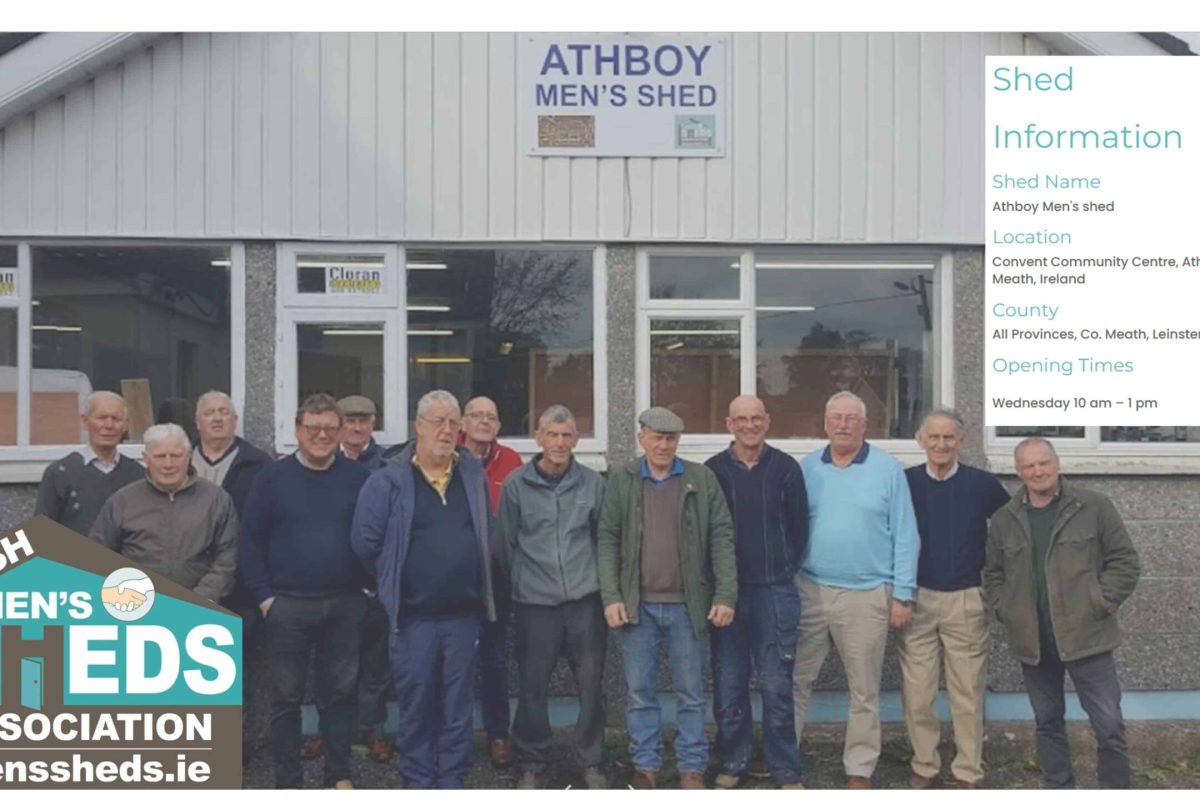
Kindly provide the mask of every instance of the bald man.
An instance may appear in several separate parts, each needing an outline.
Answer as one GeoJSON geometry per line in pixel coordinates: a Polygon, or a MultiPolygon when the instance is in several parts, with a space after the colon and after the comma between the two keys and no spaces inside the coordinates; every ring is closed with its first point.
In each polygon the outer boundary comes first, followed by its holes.
{"type": "Polygon", "coordinates": [[[725,424],[733,439],[730,446],[705,462],[717,477],[733,516],[738,583],[738,613],[729,627],[715,629],[711,644],[714,684],[714,713],[717,723],[716,753],[721,767],[713,785],[724,790],[738,787],[746,770],[753,746],[754,733],[750,701],[750,667],[753,660],[762,697],[764,754],[774,783],[783,788],[801,788],[801,767],[795,736],[792,673],[797,630],[800,617],[800,599],[794,581],[806,545],[808,533],[808,503],[804,477],[796,460],[765,443],[771,420],[760,398],[744,394],[731,401],[725,424]]]}

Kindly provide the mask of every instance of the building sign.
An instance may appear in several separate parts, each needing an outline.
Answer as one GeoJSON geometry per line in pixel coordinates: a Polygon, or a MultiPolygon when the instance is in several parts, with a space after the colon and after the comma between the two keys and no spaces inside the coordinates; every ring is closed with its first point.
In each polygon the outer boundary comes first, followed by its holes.
{"type": "Polygon", "coordinates": [[[325,272],[325,280],[326,294],[335,295],[380,295],[384,294],[383,273],[382,268],[373,268],[338,266],[327,266],[325,272]]]}
{"type": "Polygon", "coordinates": [[[15,297],[17,294],[17,270],[12,268],[4,269],[0,268],[0,298],[9,297],[15,297]]]}
{"type": "Polygon", "coordinates": [[[0,536],[0,788],[239,788],[241,784],[241,619],[156,574],[144,572],[131,561],[41,516],[0,536]]]}
{"type": "Polygon", "coordinates": [[[616,35],[535,34],[519,36],[519,106],[528,154],[542,156],[677,157],[721,157],[726,150],[726,41],[721,37],[640,34],[616,35]]]}

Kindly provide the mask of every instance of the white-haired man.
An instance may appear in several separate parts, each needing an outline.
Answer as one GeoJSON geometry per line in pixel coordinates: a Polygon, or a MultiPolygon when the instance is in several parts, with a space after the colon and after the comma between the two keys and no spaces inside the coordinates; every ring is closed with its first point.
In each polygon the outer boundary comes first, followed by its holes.
{"type": "Polygon", "coordinates": [[[45,469],[38,492],[35,511],[83,535],[87,534],[105,502],[118,490],[141,479],[146,472],[136,460],[120,456],[117,448],[127,432],[127,409],[125,400],[119,395],[109,391],[96,391],[87,397],[81,408],[80,423],[87,435],[87,446],[52,463],[45,469]]]}
{"type": "Polygon", "coordinates": [[[1009,501],[1009,495],[994,475],[958,462],[958,453],[965,439],[962,418],[950,409],[937,409],[926,416],[916,438],[926,453],[926,462],[906,470],[920,537],[916,604],[912,619],[897,639],[905,722],[914,753],[911,762],[910,785],[915,789],[931,788],[937,781],[942,764],[938,749],[941,725],[934,708],[943,660],[956,750],[951,768],[955,788],[976,789],[983,776],[983,733],[988,624],[981,584],[990,516],[1009,501]]]}
{"type": "Polygon", "coordinates": [[[830,443],[801,461],[809,503],[810,541],[797,578],[802,601],[794,677],[796,740],[800,742],[813,685],[832,644],[836,647],[845,669],[851,699],[843,755],[848,789],[869,789],[882,746],[878,700],[888,627],[902,628],[911,618],[916,579],[919,539],[907,481],[898,459],[864,441],[867,425],[865,402],[849,390],[835,393],[826,404],[824,427],[830,443]]]}
{"type": "Polygon", "coordinates": [[[190,448],[186,431],[172,422],[149,427],[143,437],[147,467],[146,479],[124,487],[108,499],[92,526],[88,536],[124,556],[215,603],[226,597],[232,589],[237,562],[238,520],[230,495],[218,486],[195,476],[189,465],[190,448]]]}
{"type": "Polygon", "coordinates": [[[378,595],[388,615],[391,638],[392,671],[400,714],[398,738],[399,768],[407,789],[463,788],[472,763],[473,679],[481,619],[495,620],[488,542],[489,507],[484,469],[477,460],[455,445],[462,418],[457,400],[447,391],[433,390],[418,401],[414,426],[416,435],[387,467],[372,474],[359,493],[350,540],[355,552],[377,579],[378,595]]]}

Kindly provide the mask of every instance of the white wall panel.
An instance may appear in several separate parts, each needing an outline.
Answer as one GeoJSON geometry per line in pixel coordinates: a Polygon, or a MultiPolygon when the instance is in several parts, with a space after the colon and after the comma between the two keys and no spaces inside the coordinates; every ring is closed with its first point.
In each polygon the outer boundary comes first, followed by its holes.
{"type": "Polygon", "coordinates": [[[518,33],[189,34],[165,35],[0,130],[0,234],[356,239],[413,241],[620,241],[976,243],[982,240],[982,210],[971,199],[982,196],[984,55],[990,53],[1046,53],[1046,43],[1027,34],[724,33],[727,50],[726,157],[714,159],[537,158],[529,156],[518,98],[518,33]]]}

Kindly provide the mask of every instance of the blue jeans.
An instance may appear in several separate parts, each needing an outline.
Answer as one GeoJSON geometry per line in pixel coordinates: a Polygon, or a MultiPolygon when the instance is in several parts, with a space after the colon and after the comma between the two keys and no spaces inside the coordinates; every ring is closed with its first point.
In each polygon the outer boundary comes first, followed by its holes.
{"type": "Polygon", "coordinates": [[[742,586],[739,590],[736,616],[731,626],[715,630],[713,637],[714,714],[717,724],[716,750],[722,774],[739,775],[745,772],[752,751],[754,734],[750,695],[751,661],[756,668],[763,709],[763,750],[773,781],[778,785],[799,782],[801,775],[801,765],[795,735],[792,689],[795,652],[800,614],[800,597],[793,583],[789,581],[783,584],[742,586]]]}
{"type": "Polygon", "coordinates": [[[473,757],[473,682],[480,622],[477,616],[457,616],[433,619],[401,619],[391,638],[392,671],[399,710],[399,731],[396,741],[400,771],[407,789],[461,789],[471,768],[473,757]]]}
{"type": "Polygon", "coordinates": [[[696,637],[684,603],[641,603],[638,624],[626,626],[621,635],[624,671],[628,692],[626,716],[634,767],[640,771],[657,771],[662,767],[661,744],[661,711],[657,695],[658,656],[660,643],[666,642],[676,700],[677,736],[675,742],[675,753],[679,772],[702,772],[706,769],[708,748],[703,726],[705,713],[704,670],[707,636],[696,637]]]}

